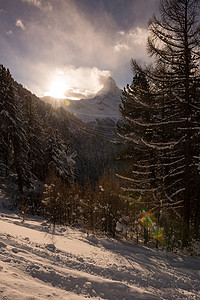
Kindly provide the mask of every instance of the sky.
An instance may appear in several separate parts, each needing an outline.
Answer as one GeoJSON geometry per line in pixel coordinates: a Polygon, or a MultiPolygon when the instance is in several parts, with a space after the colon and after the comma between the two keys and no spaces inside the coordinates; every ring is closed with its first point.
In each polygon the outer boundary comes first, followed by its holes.
{"type": "Polygon", "coordinates": [[[0,63],[9,68],[13,78],[38,96],[51,95],[58,97],[66,96],[76,99],[87,98],[100,89],[108,76],[112,76],[121,89],[128,83],[131,83],[132,77],[130,62],[131,58],[135,59],[140,63],[148,62],[148,55],[146,51],[146,42],[148,34],[148,21],[158,9],[160,1],[156,0],[0,0],[0,63]]]}

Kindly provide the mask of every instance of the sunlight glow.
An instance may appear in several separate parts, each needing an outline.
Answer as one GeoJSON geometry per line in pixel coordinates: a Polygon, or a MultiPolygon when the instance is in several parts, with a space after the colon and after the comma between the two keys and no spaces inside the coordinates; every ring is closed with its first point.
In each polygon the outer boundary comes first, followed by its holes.
{"type": "MultiPolygon", "coordinates": [[[[92,68],[84,67],[75,68],[74,66],[66,66],[61,69],[55,69],[50,71],[50,76],[47,75],[46,85],[45,89],[46,91],[42,96],[49,96],[53,98],[60,99],[78,100],[83,99],[93,98],[96,94],[104,85],[105,80],[111,75],[110,71],[106,70],[101,70],[95,67],[92,68]]],[[[67,101],[67,107],[69,104],[67,101]]]]}
{"type": "Polygon", "coordinates": [[[55,78],[50,85],[49,92],[48,90],[45,94],[45,96],[50,96],[54,98],[63,99],[67,98],[66,97],[66,92],[68,89],[69,88],[67,83],[65,79],[64,81],[63,74],[64,73],[59,72],[55,78]]]}

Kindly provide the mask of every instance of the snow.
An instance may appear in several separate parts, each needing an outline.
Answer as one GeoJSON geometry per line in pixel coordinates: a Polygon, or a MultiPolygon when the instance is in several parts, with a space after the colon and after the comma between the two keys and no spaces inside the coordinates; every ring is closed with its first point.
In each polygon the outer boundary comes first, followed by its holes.
{"type": "Polygon", "coordinates": [[[162,150],[171,149],[178,145],[178,144],[186,138],[186,135],[184,135],[184,136],[180,138],[177,142],[161,143],[149,143],[142,138],[141,141],[148,147],[153,149],[162,150]]]}
{"type": "Polygon", "coordinates": [[[121,98],[122,92],[116,85],[115,81],[110,77],[106,81],[103,88],[99,91],[97,93],[95,97],[91,99],[84,99],[77,101],[70,101],[70,105],[66,107],[66,109],[80,119],[85,122],[91,122],[97,119],[111,118],[111,119],[116,121],[120,119],[121,115],[119,111],[119,105],[121,102],[121,98]]]}
{"type": "Polygon", "coordinates": [[[152,249],[133,243],[120,241],[101,236],[88,235],[80,230],[73,228],[61,226],[56,226],[55,231],[44,219],[37,217],[26,217],[24,224],[18,214],[1,209],[0,216],[0,299],[9,300],[37,300],[54,299],[58,300],[79,299],[139,299],[200,299],[200,257],[179,256],[174,254],[152,249]]]}
{"type": "MultiPolygon", "coordinates": [[[[180,120],[166,121],[162,121],[155,123],[157,122],[153,123],[148,123],[140,122],[135,119],[131,118],[127,116],[125,118],[130,122],[143,127],[148,127],[168,125],[172,124],[181,123],[186,120],[185,118],[180,120]]],[[[187,127],[186,129],[188,129],[187,127]]]]}
{"type": "MultiPolygon", "coordinates": [[[[119,106],[121,103],[122,90],[117,87],[115,82],[112,77],[108,77],[104,84],[103,88],[99,91],[97,93],[94,98],[77,100],[67,100],[67,106],[66,103],[66,99],[59,99],[59,101],[56,101],[55,105],[62,107],[78,118],[84,122],[93,122],[97,119],[101,119],[110,118],[116,122],[122,117],[119,110],[119,106]]],[[[44,96],[43,100],[48,102],[49,98],[44,96]]]]}

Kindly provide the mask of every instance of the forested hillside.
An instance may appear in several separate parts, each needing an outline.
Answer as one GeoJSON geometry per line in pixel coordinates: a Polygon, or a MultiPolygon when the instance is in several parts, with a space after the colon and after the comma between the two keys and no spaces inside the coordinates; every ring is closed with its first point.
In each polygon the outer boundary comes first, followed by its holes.
{"type": "Polygon", "coordinates": [[[103,173],[104,169],[109,168],[113,163],[116,151],[111,142],[102,134],[101,135],[90,126],[82,122],[68,112],[61,108],[55,109],[49,104],[47,104],[32,94],[21,85],[14,81],[8,69],[1,65],[0,72],[0,95],[1,145],[0,149],[1,176],[1,180],[7,180],[11,185],[15,185],[18,201],[25,192],[30,193],[36,191],[37,185],[41,186],[44,182],[50,171],[54,170],[55,174],[65,183],[71,185],[75,183],[82,185],[86,183],[94,184],[103,173]]]}

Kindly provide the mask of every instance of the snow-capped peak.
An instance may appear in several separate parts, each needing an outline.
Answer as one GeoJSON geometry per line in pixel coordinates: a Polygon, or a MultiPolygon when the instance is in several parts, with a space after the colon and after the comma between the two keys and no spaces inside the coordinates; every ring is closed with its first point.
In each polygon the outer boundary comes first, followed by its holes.
{"type": "MultiPolygon", "coordinates": [[[[118,88],[115,81],[112,77],[108,77],[104,82],[104,87],[96,93],[95,97],[86,99],[76,100],[67,100],[68,104],[66,106],[66,99],[55,102],[56,106],[60,106],[67,110],[72,114],[74,114],[78,118],[85,122],[92,122],[98,119],[102,119],[109,118],[116,122],[122,117],[119,111],[119,105],[121,101],[122,90],[118,88]]],[[[44,100],[48,102],[48,98],[44,100]]]]}
{"type": "Polygon", "coordinates": [[[104,95],[115,96],[120,93],[121,95],[121,90],[117,87],[116,83],[112,77],[111,76],[107,78],[102,89],[97,92],[96,96],[104,95]]]}
{"type": "Polygon", "coordinates": [[[94,98],[88,99],[83,99],[78,101],[74,100],[75,101],[71,100],[69,105],[65,108],[71,113],[77,115],[75,116],[85,122],[92,122],[98,119],[102,119],[109,118],[116,121],[120,119],[121,117],[119,110],[119,105],[121,102],[121,96],[122,92],[117,86],[113,78],[109,76],[104,83],[104,85],[102,89],[98,91],[94,98]]]}

